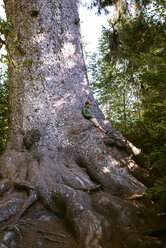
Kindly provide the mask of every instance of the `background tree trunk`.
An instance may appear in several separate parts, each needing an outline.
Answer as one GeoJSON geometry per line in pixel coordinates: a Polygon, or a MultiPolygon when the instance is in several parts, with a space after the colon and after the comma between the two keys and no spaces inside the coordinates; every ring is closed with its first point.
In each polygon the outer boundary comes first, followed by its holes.
{"type": "MultiPolygon", "coordinates": [[[[153,247],[163,247],[157,238],[149,237],[143,233],[146,225],[150,225],[152,212],[147,213],[143,202],[134,198],[145,193],[146,187],[134,177],[147,182],[148,178],[147,172],[140,168],[132,159],[132,155],[138,155],[140,151],[118,134],[104,118],[103,114],[98,107],[90,91],[82,51],[79,24],[79,19],[76,0],[57,0],[13,1],[5,0],[5,6],[8,19],[12,20],[13,31],[7,40],[13,40],[12,46],[8,41],[10,87],[9,108],[9,136],[6,150],[1,158],[1,193],[4,197],[0,210],[3,215],[1,222],[5,223],[1,239],[1,247],[12,247],[13,230],[4,234],[8,220],[13,216],[14,230],[18,230],[17,224],[23,216],[26,221],[26,210],[39,199],[43,206],[50,210],[53,214],[62,218],[70,225],[70,229],[76,238],[78,247],[90,248],[110,247],[114,240],[121,247],[153,247]],[[102,138],[100,133],[86,120],[82,117],[81,110],[86,100],[91,100],[94,114],[104,128],[112,130],[112,136],[102,138]],[[121,243],[121,237],[125,237],[125,241],[121,243]],[[4,213],[4,207],[9,210],[4,213]],[[144,220],[145,214],[147,221],[144,220]]],[[[39,247],[35,243],[33,247],[39,247]]],[[[7,226],[10,231],[11,226],[7,226]]],[[[46,239],[50,240],[47,235],[46,239]]]]}

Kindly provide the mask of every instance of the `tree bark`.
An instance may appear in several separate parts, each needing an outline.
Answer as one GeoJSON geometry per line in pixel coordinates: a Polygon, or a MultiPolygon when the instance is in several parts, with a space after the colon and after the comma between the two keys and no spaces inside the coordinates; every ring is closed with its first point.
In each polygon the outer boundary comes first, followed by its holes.
{"type": "MultiPolygon", "coordinates": [[[[13,195],[12,186],[14,191],[19,190],[24,191],[13,198],[20,199],[20,194],[24,196],[24,204],[19,200],[17,204],[17,209],[4,216],[3,221],[7,220],[16,213],[15,222],[22,218],[27,209],[38,200],[55,215],[65,218],[66,223],[70,223],[70,228],[77,241],[78,247],[87,248],[104,248],[111,245],[111,229],[117,233],[117,226],[123,235],[129,234],[121,247],[131,247],[139,242],[139,247],[151,247],[155,240],[142,234],[134,224],[131,216],[137,215],[136,200],[131,203],[131,197],[143,195],[147,188],[134,177],[139,170],[139,178],[145,179],[147,175],[141,175],[142,171],[131,158],[132,154],[136,155],[140,151],[127,141],[117,132],[111,126],[105,119],[103,114],[98,107],[91,93],[88,82],[81,44],[78,10],[78,4],[76,0],[31,0],[13,1],[5,0],[5,6],[8,20],[11,17],[13,29],[12,33],[6,38],[8,42],[10,91],[9,104],[9,135],[6,149],[1,158],[1,184],[4,192],[10,192],[11,199],[13,195]],[[81,113],[85,100],[91,100],[94,114],[104,129],[112,130],[111,137],[102,138],[100,133],[93,127],[91,123],[84,119],[81,113]],[[128,230],[122,219],[121,209],[124,205],[128,212],[128,230]],[[143,238],[142,244],[139,238],[134,239],[129,238],[130,228],[132,228],[132,234],[143,238]],[[113,210],[118,216],[116,225],[116,218],[110,216],[113,210]],[[95,201],[99,195],[101,196],[100,201],[95,201]],[[10,46],[9,40],[14,41],[10,46]],[[6,179],[8,184],[3,184],[6,179]],[[4,185],[14,185],[9,187],[4,185]],[[105,207],[107,204],[108,212],[105,207]]],[[[139,227],[142,219],[137,216],[139,227]]],[[[6,201],[6,208],[10,209],[10,205],[6,201]]],[[[153,247],[164,247],[156,243],[153,247]]],[[[137,207],[141,210],[144,205],[137,207]]]]}

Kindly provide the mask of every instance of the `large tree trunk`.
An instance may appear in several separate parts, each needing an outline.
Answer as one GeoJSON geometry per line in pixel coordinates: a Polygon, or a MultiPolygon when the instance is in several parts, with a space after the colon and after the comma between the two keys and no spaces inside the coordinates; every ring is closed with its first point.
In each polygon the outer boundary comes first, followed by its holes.
{"type": "MultiPolygon", "coordinates": [[[[132,161],[132,156],[138,154],[139,150],[127,141],[111,127],[98,107],[90,91],[82,51],[79,24],[79,19],[76,0],[17,0],[11,1],[5,0],[5,6],[8,19],[11,18],[13,30],[8,39],[16,42],[8,43],[10,88],[9,107],[9,136],[6,150],[1,158],[1,184],[0,193],[4,195],[3,201],[0,207],[0,214],[4,213],[1,221],[5,222],[17,213],[13,221],[16,225],[26,211],[37,199],[54,214],[65,219],[65,223],[69,223],[72,232],[77,241],[78,247],[90,248],[110,247],[114,240],[121,247],[163,247],[156,238],[146,236],[143,231],[150,220],[147,213],[147,224],[144,218],[146,214],[145,207],[140,200],[133,199],[135,195],[143,195],[147,189],[138,179],[145,183],[148,179],[147,173],[132,161]],[[112,136],[103,138],[100,133],[86,120],[82,117],[81,110],[87,98],[91,101],[94,114],[104,128],[112,130],[112,136]],[[4,204],[8,210],[4,212],[4,204]],[[23,192],[28,190],[28,196],[23,192]]],[[[1,241],[2,247],[12,247],[11,242],[6,242],[3,234],[1,241]]],[[[35,243],[33,247],[39,247],[35,243]]]]}

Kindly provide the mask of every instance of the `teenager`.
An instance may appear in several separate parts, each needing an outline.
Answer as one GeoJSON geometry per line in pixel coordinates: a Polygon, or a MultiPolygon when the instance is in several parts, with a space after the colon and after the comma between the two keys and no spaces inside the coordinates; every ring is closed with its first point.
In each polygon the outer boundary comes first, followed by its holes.
{"type": "Polygon", "coordinates": [[[92,112],[90,108],[90,103],[91,102],[87,101],[86,100],[85,105],[82,110],[82,115],[83,113],[84,118],[92,122],[97,129],[102,133],[107,135],[111,132],[108,131],[105,131],[100,125],[95,117],[94,117],[92,112]]]}

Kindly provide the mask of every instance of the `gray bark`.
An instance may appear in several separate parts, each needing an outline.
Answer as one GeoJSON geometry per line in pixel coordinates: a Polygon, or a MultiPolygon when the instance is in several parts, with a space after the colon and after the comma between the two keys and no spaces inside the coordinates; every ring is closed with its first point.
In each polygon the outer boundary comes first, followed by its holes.
{"type": "MultiPolygon", "coordinates": [[[[139,150],[117,133],[105,119],[103,114],[98,107],[91,93],[88,82],[81,44],[79,25],[79,19],[76,0],[31,0],[13,1],[5,0],[5,5],[7,17],[12,19],[13,30],[7,40],[11,39],[15,41],[11,46],[8,42],[10,90],[9,105],[10,114],[9,119],[9,135],[6,150],[0,159],[1,165],[0,169],[4,179],[8,181],[7,185],[13,185],[13,190],[20,189],[28,193],[23,205],[20,201],[20,196],[14,196],[18,201],[19,213],[15,218],[15,222],[22,217],[26,211],[39,197],[44,206],[54,214],[64,218],[69,223],[77,241],[78,247],[87,248],[100,248],[112,245],[111,230],[117,232],[117,226],[123,235],[128,235],[122,247],[133,247],[133,242],[139,243],[139,247],[152,247],[153,239],[142,234],[135,225],[132,232],[133,238],[135,234],[140,237],[135,240],[128,237],[133,224],[133,218],[137,211],[135,207],[136,200],[131,203],[132,195],[143,195],[147,188],[133,176],[139,174],[138,179],[146,181],[147,173],[143,174],[141,169],[132,159],[132,155],[137,155],[139,150]],[[110,138],[101,138],[101,135],[93,125],[82,117],[81,110],[86,100],[91,100],[94,114],[103,128],[113,130],[110,138]],[[127,230],[121,211],[124,204],[128,210],[127,221],[128,219],[127,230]],[[110,217],[111,211],[116,211],[118,218],[110,217]],[[99,202],[95,200],[99,192],[103,198],[99,202]],[[108,204],[107,212],[104,204],[108,204]],[[131,198],[127,203],[126,198],[131,198]]],[[[6,208],[9,209],[5,216],[6,220],[16,213],[10,210],[11,205],[6,200],[6,208]]],[[[7,187],[2,178],[2,194],[6,194],[11,187],[7,187]]],[[[153,247],[164,247],[156,243],[153,247]]],[[[142,203],[139,209],[145,208],[142,203]]],[[[139,224],[142,218],[137,217],[139,224]]]]}

